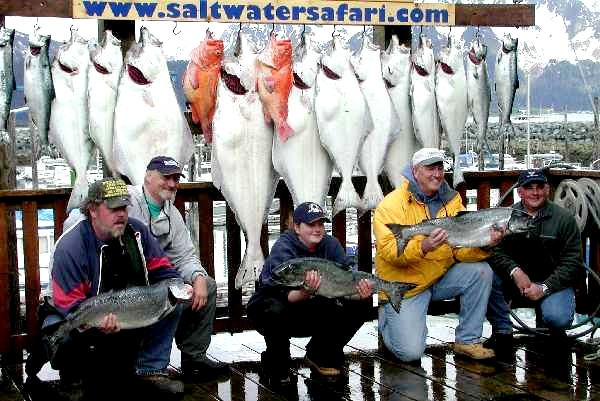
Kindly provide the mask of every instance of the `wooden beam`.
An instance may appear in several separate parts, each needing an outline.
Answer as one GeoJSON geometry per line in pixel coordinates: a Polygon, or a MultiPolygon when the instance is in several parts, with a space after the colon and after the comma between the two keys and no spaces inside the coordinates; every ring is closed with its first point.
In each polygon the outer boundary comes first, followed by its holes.
{"type": "Polygon", "coordinates": [[[71,0],[10,0],[6,1],[0,1],[0,14],[8,16],[35,17],[57,17],[70,18],[72,15],[72,4],[71,0]]]}
{"type": "Polygon", "coordinates": [[[455,4],[455,26],[505,26],[509,27],[526,26],[531,26],[535,25],[535,4],[512,4],[508,5],[486,4],[455,4]]]}

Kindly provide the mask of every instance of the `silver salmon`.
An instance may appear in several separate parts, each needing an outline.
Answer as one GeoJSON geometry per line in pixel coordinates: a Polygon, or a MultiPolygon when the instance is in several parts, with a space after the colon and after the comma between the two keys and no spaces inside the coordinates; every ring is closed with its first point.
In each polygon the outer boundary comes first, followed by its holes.
{"type": "Polygon", "coordinates": [[[96,327],[100,327],[105,316],[111,313],[116,316],[121,329],[132,329],[144,327],[151,325],[162,319],[174,310],[178,302],[189,301],[190,296],[182,279],[168,279],[150,286],[141,286],[131,287],[123,290],[106,292],[87,299],[81,303],[75,311],[67,316],[65,321],[49,339],[50,349],[55,353],[56,349],[69,337],[69,333],[75,329],[82,331],[96,327]]]}
{"type": "Polygon", "coordinates": [[[402,254],[405,247],[409,240],[416,235],[429,235],[437,228],[441,228],[447,231],[448,235],[447,243],[452,247],[483,247],[491,244],[490,231],[494,229],[506,231],[505,235],[528,231],[534,228],[534,218],[522,211],[508,207],[498,207],[469,212],[461,212],[457,216],[432,219],[413,225],[387,224],[396,237],[398,255],[402,254]]]}
{"type": "Polygon", "coordinates": [[[292,259],[283,263],[274,269],[272,281],[277,284],[292,287],[299,287],[303,285],[305,272],[310,271],[318,271],[321,276],[321,283],[315,294],[328,298],[335,298],[344,297],[357,298],[358,294],[356,287],[359,280],[366,279],[370,282],[375,291],[382,291],[387,295],[391,304],[395,311],[399,312],[404,293],[414,288],[416,284],[410,283],[386,281],[366,272],[346,270],[345,266],[329,260],[320,258],[307,257],[292,259]]]}
{"type": "Polygon", "coordinates": [[[7,124],[10,112],[13,91],[16,87],[13,66],[13,44],[15,32],[14,29],[7,29],[4,27],[0,27],[0,136],[0,141],[7,140],[7,124]]]}

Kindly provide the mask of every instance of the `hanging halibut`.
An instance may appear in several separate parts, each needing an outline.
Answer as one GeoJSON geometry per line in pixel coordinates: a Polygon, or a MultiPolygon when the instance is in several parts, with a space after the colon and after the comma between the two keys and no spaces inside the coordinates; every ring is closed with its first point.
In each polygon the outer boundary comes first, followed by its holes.
{"type": "Polygon", "coordinates": [[[429,147],[440,148],[440,128],[439,119],[435,97],[435,63],[431,40],[424,35],[419,36],[419,45],[412,58],[411,81],[411,100],[414,131],[417,138],[423,147],[429,147]]]}
{"type": "Polygon", "coordinates": [[[399,120],[399,133],[389,147],[384,167],[387,176],[391,184],[395,187],[401,184],[403,167],[411,162],[414,152],[419,148],[413,129],[413,122],[410,100],[410,81],[411,59],[410,48],[399,42],[397,35],[393,35],[387,49],[381,54],[382,68],[382,74],[393,105],[399,120]]]}
{"type": "Polygon", "coordinates": [[[224,62],[218,87],[217,102],[213,124],[213,134],[212,174],[214,185],[219,189],[234,212],[238,223],[244,233],[246,244],[245,253],[235,279],[235,286],[239,289],[246,283],[253,283],[259,276],[265,260],[260,243],[262,226],[266,221],[278,179],[271,162],[271,151],[273,140],[273,128],[264,118],[262,105],[256,90],[256,64],[257,52],[250,46],[245,35],[239,33],[235,60],[224,62]]]}
{"type": "Polygon", "coordinates": [[[283,178],[291,194],[295,205],[311,201],[324,206],[330,183],[333,166],[328,154],[321,144],[317,125],[315,107],[315,86],[320,54],[315,50],[309,37],[305,33],[302,37],[301,42],[295,50],[294,75],[294,82],[289,99],[289,107],[288,122],[295,134],[284,142],[279,136],[275,135],[273,141],[272,155],[274,167],[283,178]]]}
{"type": "Polygon", "coordinates": [[[293,82],[292,61],[292,49],[291,40],[276,40],[275,35],[272,35],[266,48],[262,51],[258,57],[257,68],[257,85],[260,98],[263,104],[265,117],[268,122],[272,120],[275,126],[275,130],[282,141],[286,141],[294,133],[287,122],[288,114],[288,101],[293,82]]]}
{"type": "Polygon", "coordinates": [[[7,130],[13,91],[16,87],[13,66],[13,53],[14,29],[8,29],[4,27],[0,27],[0,143],[8,143],[9,139],[7,130]]]}
{"type": "Polygon", "coordinates": [[[128,177],[132,184],[137,185],[142,184],[148,162],[156,155],[170,156],[183,165],[187,164],[194,150],[193,141],[189,127],[178,104],[167,67],[167,62],[162,50],[162,43],[150,33],[147,28],[141,27],[139,41],[131,46],[125,57],[125,66],[119,83],[114,122],[114,133],[113,152],[116,168],[119,173],[128,177]]]}
{"type": "Polygon", "coordinates": [[[461,143],[464,133],[468,111],[467,104],[467,84],[465,74],[462,44],[448,36],[447,46],[441,49],[436,74],[436,100],[441,123],[450,147],[454,155],[453,176],[453,184],[454,188],[464,181],[459,159],[461,143]]]}
{"type": "Polygon", "coordinates": [[[190,105],[192,113],[192,119],[195,124],[200,124],[204,138],[206,143],[212,143],[212,123],[216,105],[217,98],[217,88],[219,80],[224,51],[223,40],[213,40],[211,31],[207,30],[205,39],[201,42],[199,46],[192,51],[183,79],[183,88],[186,98],[190,105]]]}
{"type": "Polygon", "coordinates": [[[114,118],[117,93],[123,62],[120,40],[114,36],[110,30],[106,30],[101,45],[95,48],[91,53],[91,65],[88,71],[88,89],[87,94],[88,100],[90,137],[102,154],[103,161],[111,172],[113,176],[117,176],[113,155],[114,118]]]}
{"type": "Polygon", "coordinates": [[[489,114],[489,110],[491,99],[491,91],[488,76],[486,59],[487,51],[487,46],[481,43],[479,37],[476,37],[472,44],[467,56],[467,85],[468,107],[469,112],[472,116],[477,129],[477,134],[479,158],[479,163],[478,167],[480,171],[484,171],[484,150],[488,149],[487,138],[487,131],[489,114]]]}
{"type": "Polygon", "coordinates": [[[359,165],[367,180],[362,199],[365,210],[375,209],[383,197],[383,193],[378,181],[378,176],[382,171],[389,145],[396,137],[398,130],[398,119],[385,85],[381,72],[381,52],[379,46],[374,45],[369,36],[363,33],[361,48],[350,59],[360,87],[366,101],[372,122],[372,126],[360,150],[359,165]]]}
{"type": "Polygon", "coordinates": [[[499,130],[500,136],[499,165],[501,171],[504,167],[505,144],[514,138],[514,128],[510,118],[516,91],[519,86],[517,71],[517,58],[518,38],[511,38],[510,34],[505,34],[497,56],[495,74],[495,88],[500,116],[500,126],[499,130]]]}
{"type": "MultiPolygon", "coordinates": [[[[40,150],[42,154],[50,155],[49,143],[48,136],[51,106],[52,101],[55,95],[53,86],[49,56],[50,35],[39,35],[37,27],[33,34],[29,36],[29,41],[25,56],[24,66],[23,87],[26,105],[29,107],[29,115],[32,128],[37,135],[41,148],[40,150]]],[[[34,155],[35,159],[39,155],[34,155]]]]}
{"type": "Polygon", "coordinates": [[[362,211],[364,207],[362,202],[352,183],[352,175],[359,156],[359,152],[367,134],[372,128],[372,122],[367,105],[353,70],[350,64],[348,51],[339,36],[335,36],[328,46],[327,54],[323,55],[321,59],[321,68],[317,75],[315,106],[318,126],[321,142],[328,152],[342,179],[340,187],[333,206],[333,215],[349,207],[354,207],[362,211]]]}
{"type": "Polygon", "coordinates": [[[90,62],[90,54],[87,42],[78,33],[77,29],[71,28],[71,40],[60,47],[52,63],[52,74],[53,84],[56,96],[52,102],[49,132],[49,141],[58,148],[61,155],[75,171],[76,179],[67,206],[68,211],[78,207],[82,200],[87,196],[88,184],[86,173],[92,154],[93,144],[89,136],[87,95],[88,83],[88,69],[90,62]]]}

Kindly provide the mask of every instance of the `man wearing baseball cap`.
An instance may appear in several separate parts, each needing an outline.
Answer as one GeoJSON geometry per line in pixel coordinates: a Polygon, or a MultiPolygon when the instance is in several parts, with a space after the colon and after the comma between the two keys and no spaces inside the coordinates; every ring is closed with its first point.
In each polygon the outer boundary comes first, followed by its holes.
{"type": "Polygon", "coordinates": [[[535,217],[536,228],[533,232],[519,233],[507,238],[494,250],[489,262],[495,273],[492,291],[489,302],[488,319],[492,327],[492,335],[485,345],[501,352],[513,348],[512,325],[506,300],[521,296],[535,303],[537,325],[548,329],[554,341],[561,342],[565,337],[564,330],[570,326],[574,318],[575,306],[574,287],[580,274],[585,270],[581,256],[581,242],[580,233],[574,218],[569,212],[548,200],[550,191],[546,175],[540,170],[526,170],[519,175],[517,192],[521,200],[512,207],[535,217]]]}
{"type": "MultiPolygon", "coordinates": [[[[273,270],[286,261],[296,258],[313,257],[331,260],[349,268],[353,264],[336,238],[325,233],[325,223],[330,221],[321,205],[314,202],[303,202],[293,211],[293,228],[284,232],[274,244],[269,255],[266,259],[259,280],[259,286],[247,304],[247,314],[257,331],[265,337],[266,351],[261,354],[263,373],[267,381],[273,386],[283,386],[291,383],[290,370],[291,366],[290,345],[290,337],[312,337],[306,347],[305,362],[317,373],[324,376],[339,376],[344,360],[343,348],[367,319],[371,303],[344,299],[331,299],[314,295],[321,284],[321,278],[317,271],[309,271],[305,274],[303,286],[298,288],[285,287],[276,283],[273,279],[273,270]]],[[[370,299],[373,288],[367,280],[361,280],[356,286],[361,299],[370,299]]]]}
{"type": "MultiPolygon", "coordinates": [[[[56,243],[51,265],[52,302],[56,312],[46,317],[41,333],[49,335],[47,323],[56,324],[56,316],[65,317],[71,313],[85,300],[97,294],[137,286],[145,286],[169,279],[181,277],[148,229],[142,222],[134,218],[129,218],[127,208],[132,203],[126,185],[121,179],[107,178],[91,184],[86,198],[79,207],[85,218],[78,218],[72,226],[65,230],[56,243]]],[[[52,354],[52,346],[48,356],[53,368],[60,371],[61,383],[71,388],[83,380],[84,393],[89,390],[93,392],[106,390],[103,378],[110,377],[116,380],[135,378],[143,389],[166,395],[182,395],[184,388],[182,382],[170,379],[165,372],[170,360],[171,347],[176,327],[181,314],[180,305],[174,311],[156,323],[143,329],[121,330],[121,322],[112,314],[108,314],[103,318],[102,327],[71,336],[59,345],[57,353],[52,354]],[[86,383],[95,386],[86,389],[86,383]]],[[[28,374],[35,375],[39,366],[28,368],[28,374]]]]}
{"type": "Polygon", "coordinates": [[[210,380],[230,372],[227,364],[211,359],[205,354],[211,341],[216,310],[217,285],[214,278],[210,277],[202,265],[188,229],[174,202],[180,179],[183,175],[181,165],[170,156],[156,156],[149,161],[142,186],[128,186],[131,197],[131,205],[128,209],[130,215],[142,221],[150,228],[150,232],[157,238],[164,251],[185,280],[193,286],[192,303],[184,306],[175,337],[176,343],[181,352],[181,370],[186,380],[210,380]]]}
{"type": "MultiPolygon", "coordinates": [[[[494,356],[494,352],[483,347],[481,338],[487,303],[491,289],[493,273],[489,266],[484,260],[489,256],[489,252],[478,248],[451,248],[447,243],[448,233],[440,228],[433,230],[429,236],[418,235],[412,238],[401,253],[398,252],[395,233],[389,228],[390,224],[410,226],[429,219],[454,216],[465,209],[459,193],[452,189],[444,180],[443,151],[436,148],[423,148],[414,153],[410,164],[403,169],[403,181],[395,190],[387,195],[375,210],[373,225],[377,251],[375,261],[377,275],[384,280],[416,283],[416,287],[405,294],[401,309],[398,314],[387,301],[385,294],[380,294],[379,323],[379,332],[387,349],[403,362],[419,362],[424,352],[427,331],[426,322],[427,309],[431,300],[440,300],[460,297],[459,324],[455,333],[454,352],[476,359],[486,359],[494,356]]],[[[502,234],[491,230],[490,237],[495,243],[501,239],[502,234]]]]}

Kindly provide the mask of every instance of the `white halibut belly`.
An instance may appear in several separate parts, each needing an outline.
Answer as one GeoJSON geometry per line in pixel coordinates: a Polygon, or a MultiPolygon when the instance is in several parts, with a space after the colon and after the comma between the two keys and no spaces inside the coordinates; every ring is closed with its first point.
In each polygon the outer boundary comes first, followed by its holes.
{"type": "Polygon", "coordinates": [[[164,77],[149,85],[137,85],[130,79],[128,75],[124,74],[121,80],[115,111],[113,152],[116,169],[122,174],[126,175],[134,185],[142,184],[148,162],[157,155],[171,156],[182,164],[187,163],[193,152],[193,142],[189,128],[176,100],[170,81],[165,82],[164,77]]]}
{"type": "Polygon", "coordinates": [[[278,136],[274,136],[272,152],[273,164],[278,173],[283,177],[291,193],[295,205],[310,201],[323,205],[328,192],[333,165],[327,152],[320,142],[314,105],[314,89],[302,90],[293,86],[289,99],[288,123],[295,133],[286,142],[282,142],[278,136]]]}
{"type": "Polygon", "coordinates": [[[273,140],[273,127],[265,122],[262,106],[257,94],[253,93],[241,96],[232,94],[220,81],[219,85],[217,105],[213,122],[213,143],[212,170],[215,186],[220,189],[229,205],[235,213],[237,221],[245,234],[246,248],[244,259],[236,277],[236,287],[240,288],[245,283],[252,282],[258,278],[264,262],[264,256],[260,247],[260,238],[262,226],[266,219],[274,194],[276,177],[271,160],[271,152],[273,140]]]}

